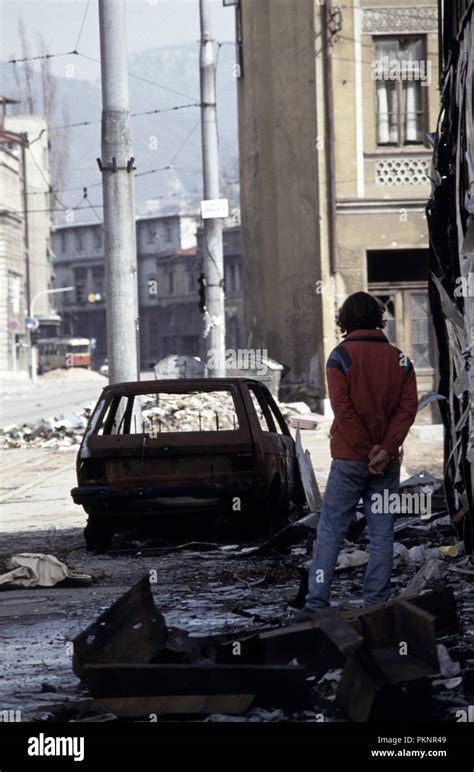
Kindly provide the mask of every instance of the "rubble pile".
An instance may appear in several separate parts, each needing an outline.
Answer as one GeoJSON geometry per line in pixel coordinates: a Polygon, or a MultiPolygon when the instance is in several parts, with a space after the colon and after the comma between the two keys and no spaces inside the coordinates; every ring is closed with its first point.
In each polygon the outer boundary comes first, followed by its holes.
{"type": "Polygon", "coordinates": [[[450,643],[459,638],[461,620],[452,588],[444,587],[370,607],[322,611],[313,621],[282,624],[277,618],[256,630],[253,618],[246,629],[199,634],[167,624],[164,614],[155,604],[147,574],[74,639],[73,671],[86,685],[89,695],[72,696],[65,703],[43,706],[39,720],[86,720],[106,714],[110,720],[145,717],[152,713],[164,721],[178,716],[210,721],[268,720],[273,713],[279,720],[314,721],[362,721],[398,719],[401,713],[415,720],[421,711],[430,721],[438,717],[441,704],[452,711],[469,700],[469,678],[473,668],[461,647],[450,643]],[[400,641],[407,642],[407,656],[400,656],[400,641]]]}
{"type": "MultiPolygon", "coordinates": [[[[231,393],[225,391],[195,393],[148,395],[140,396],[140,407],[144,433],[234,430],[239,428],[238,419],[231,393]]],[[[78,449],[89,417],[94,406],[91,401],[81,412],[68,417],[60,416],[22,424],[12,424],[0,428],[0,445],[8,449],[30,447],[40,447],[56,449],[63,448],[78,449]]],[[[279,403],[279,407],[289,427],[327,430],[327,422],[324,417],[310,412],[308,405],[302,402],[294,403],[279,403]]]]}
{"type": "Polygon", "coordinates": [[[89,417],[91,408],[87,405],[81,413],[74,415],[71,420],[63,417],[57,418],[42,419],[35,423],[13,424],[0,428],[0,445],[5,449],[32,447],[36,447],[56,449],[69,448],[74,450],[78,449],[89,417]]]}
{"type": "Polygon", "coordinates": [[[229,392],[225,391],[215,391],[190,394],[161,394],[155,397],[146,395],[140,399],[142,407],[142,416],[145,421],[144,431],[170,432],[177,431],[198,431],[231,430],[238,428],[238,420],[233,400],[229,392]]]}
{"type": "MultiPolygon", "coordinates": [[[[143,418],[149,423],[151,427],[145,427],[145,431],[197,431],[230,430],[238,428],[238,420],[230,393],[222,391],[181,394],[162,394],[157,397],[141,398],[143,418]]],[[[279,409],[290,427],[305,429],[317,429],[328,430],[328,419],[319,414],[313,413],[305,402],[281,403],[277,402],[279,409]]]]}
{"type": "Polygon", "coordinates": [[[65,367],[63,368],[53,369],[45,372],[39,377],[47,381],[52,380],[83,381],[96,381],[106,387],[109,378],[94,370],[82,367],[65,367]]]}

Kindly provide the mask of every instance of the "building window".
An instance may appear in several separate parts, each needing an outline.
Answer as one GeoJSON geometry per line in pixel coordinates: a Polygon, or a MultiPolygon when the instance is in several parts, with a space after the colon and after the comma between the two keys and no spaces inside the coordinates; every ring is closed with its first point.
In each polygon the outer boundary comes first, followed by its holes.
{"type": "Polygon", "coordinates": [[[410,293],[411,338],[412,350],[412,357],[415,368],[422,369],[429,369],[434,367],[433,337],[428,295],[426,292],[419,292],[415,291],[410,293]]]}
{"type": "Polygon", "coordinates": [[[232,291],[233,287],[233,282],[232,267],[227,265],[224,269],[225,281],[225,289],[226,293],[228,293],[232,291]]]}
{"type": "Polygon", "coordinates": [[[14,315],[20,315],[21,289],[21,276],[10,272],[8,274],[8,285],[9,307],[10,312],[14,315]]]}
{"type": "Polygon", "coordinates": [[[154,225],[149,225],[146,230],[147,236],[147,240],[148,244],[153,244],[155,241],[157,233],[156,226],[154,225]]]}
{"type": "Polygon", "coordinates": [[[86,301],[87,291],[87,276],[86,269],[76,269],[74,272],[75,300],[77,304],[82,304],[86,301]]]}
{"type": "Polygon", "coordinates": [[[240,346],[240,327],[238,318],[235,315],[227,319],[226,330],[226,347],[230,349],[237,350],[240,346]]]}
{"type": "Polygon", "coordinates": [[[165,275],[165,289],[166,293],[170,295],[174,294],[174,272],[172,271],[166,271],[164,277],[165,275]]]}
{"type": "Polygon", "coordinates": [[[92,289],[92,293],[100,296],[100,301],[103,301],[105,299],[104,288],[104,268],[97,268],[92,270],[92,283],[93,287],[92,289]]]}
{"type": "Polygon", "coordinates": [[[240,291],[241,287],[241,269],[240,264],[236,263],[234,266],[235,274],[235,291],[240,291]]]}
{"type": "Polygon", "coordinates": [[[424,37],[391,37],[377,39],[375,43],[375,59],[373,65],[373,70],[376,83],[376,101],[377,145],[402,146],[424,143],[426,96],[430,73],[428,62],[424,53],[424,37]]]}
{"type": "Polygon", "coordinates": [[[167,242],[171,242],[172,240],[172,234],[171,225],[169,224],[165,224],[165,238],[167,242]]]}
{"type": "Polygon", "coordinates": [[[191,294],[197,291],[197,283],[194,275],[192,271],[188,270],[187,272],[186,270],[186,290],[187,294],[191,294]]]}
{"type": "Polygon", "coordinates": [[[82,252],[84,249],[83,239],[83,235],[81,231],[77,230],[75,232],[76,247],[79,252],[82,252]]]}
{"type": "Polygon", "coordinates": [[[62,230],[59,234],[60,238],[60,249],[63,254],[66,250],[66,235],[62,230]]]}
{"type": "Polygon", "coordinates": [[[94,247],[96,251],[98,251],[102,249],[103,241],[102,229],[100,227],[96,227],[94,230],[94,247]]]}
{"type": "Polygon", "coordinates": [[[428,250],[402,250],[368,251],[368,290],[382,301],[387,309],[385,315],[386,325],[384,332],[389,341],[405,352],[412,361],[417,370],[433,371],[435,367],[436,350],[435,335],[430,313],[428,294],[429,259],[428,250]]]}

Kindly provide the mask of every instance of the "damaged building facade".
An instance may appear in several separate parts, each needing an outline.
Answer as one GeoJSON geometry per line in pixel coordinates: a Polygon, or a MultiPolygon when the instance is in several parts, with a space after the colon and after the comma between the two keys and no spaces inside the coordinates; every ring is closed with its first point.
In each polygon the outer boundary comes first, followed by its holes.
{"type": "Polygon", "coordinates": [[[473,69],[474,49],[473,3],[468,0],[448,0],[440,5],[441,109],[433,159],[433,190],[427,209],[430,233],[430,300],[439,349],[441,412],[445,429],[445,489],[449,510],[468,548],[472,553],[473,511],[474,427],[474,205],[473,197],[474,177],[473,69]]]}
{"type": "Polygon", "coordinates": [[[428,298],[429,258],[425,204],[430,192],[431,143],[427,133],[435,129],[439,106],[438,83],[438,13],[434,1],[415,8],[410,0],[351,0],[342,6],[305,0],[240,0],[236,10],[241,180],[242,238],[247,345],[268,348],[269,355],[288,366],[290,382],[303,385],[321,412],[326,408],[325,361],[339,339],[335,320],[337,309],[348,294],[362,289],[374,293],[388,305],[387,336],[415,362],[420,394],[436,389],[436,345],[428,298]]]}

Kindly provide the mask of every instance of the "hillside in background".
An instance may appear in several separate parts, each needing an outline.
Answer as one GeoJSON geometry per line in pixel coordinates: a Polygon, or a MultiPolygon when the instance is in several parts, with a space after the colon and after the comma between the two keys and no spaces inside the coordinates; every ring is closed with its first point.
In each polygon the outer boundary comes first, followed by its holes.
{"type": "MultiPolygon", "coordinates": [[[[153,199],[164,211],[177,211],[179,207],[197,209],[202,189],[201,162],[200,112],[197,106],[132,117],[133,143],[136,169],[135,196],[137,213],[146,213],[146,202],[153,199]],[[173,169],[143,174],[170,165],[173,169]]],[[[82,188],[87,187],[89,200],[101,216],[101,199],[100,176],[96,161],[100,154],[100,128],[101,106],[100,71],[98,63],[96,82],[80,80],[74,77],[55,77],[56,96],[50,119],[50,133],[52,162],[64,154],[64,169],[56,180],[56,192],[61,202],[68,207],[79,206],[83,195],[82,188]],[[58,130],[53,127],[84,122],[92,124],[58,130]]],[[[129,62],[130,80],[130,109],[132,114],[184,106],[199,103],[199,43],[191,43],[186,45],[148,50],[131,56],[129,62]]],[[[221,169],[223,180],[223,194],[228,196],[234,206],[238,204],[238,185],[228,183],[238,181],[238,160],[236,82],[232,72],[235,59],[233,46],[225,45],[218,50],[217,90],[221,169]]],[[[7,96],[24,99],[17,112],[27,112],[22,65],[11,65],[3,70],[3,93],[7,96]],[[12,67],[18,68],[16,79],[12,67]]],[[[36,111],[40,111],[41,74],[35,71],[33,82],[33,93],[36,111]]],[[[89,206],[76,213],[76,221],[96,220],[97,216],[89,206]]],[[[57,223],[64,219],[60,212],[54,212],[57,223]]],[[[53,207],[61,209],[57,199],[53,207]]],[[[75,64],[72,55],[67,62],[75,64]]]]}

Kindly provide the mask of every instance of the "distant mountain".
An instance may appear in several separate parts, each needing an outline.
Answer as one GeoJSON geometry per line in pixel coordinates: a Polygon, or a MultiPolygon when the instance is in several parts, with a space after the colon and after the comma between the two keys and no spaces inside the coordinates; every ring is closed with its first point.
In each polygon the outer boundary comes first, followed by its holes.
{"type": "MultiPolygon", "coordinates": [[[[167,209],[179,206],[182,201],[197,207],[202,191],[201,163],[200,112],[197,106],[165,112],[132,117],[133,142],[136,170],[135,196],[137,212],[145,212],[145,201],[152,199],[159,203],[162,196],[167,209]],[[139,176],[143,172],[170,165],[172,161],[173,169],[139,176]]],[[[101,205],[100,175],[96,161],[100,154],[100,128],[101,106],[100,74],[98,65],[98,80],[93,82],[64,77],[55,79],[57,90],[56,108],[50,122],[51,154],[58,153],[65,142],[68,147],[68,156],[58,196],[65,205],[72,208],[80,203],[83,187],[87,187],[90,202],[96,207],[101,205]],[[54,131],[55,126],[93,121],[90,125],[54,131]]],[[[132,55],[129,60],[130,80],[130,109],[132,114],[165,109],[199,102],[199,45],[193,43],[184,46],[152,49],[132,55]]],[[[217,90],[219,138],[222,176],[233,181],[237,180],[238,162],[236,83],[233,73],[235,54],[232,46],[222,46],[218,53],[217,90]]],[[[3,94],[19,98],[17,86],[11,69],[4,73],[3,94]]],[[[238,203],[238,185],[224,186],[224,194],[232,197],[234,206],[238,203]]],[[[79,221],[98,219],[92,209],[88,208],[76,216],[79,221]]],[[[35,74],[34,91],[40,93],[40,75],[35,74]]],[[[17,112],[26,112],[23,104],[17,112]]]]}

